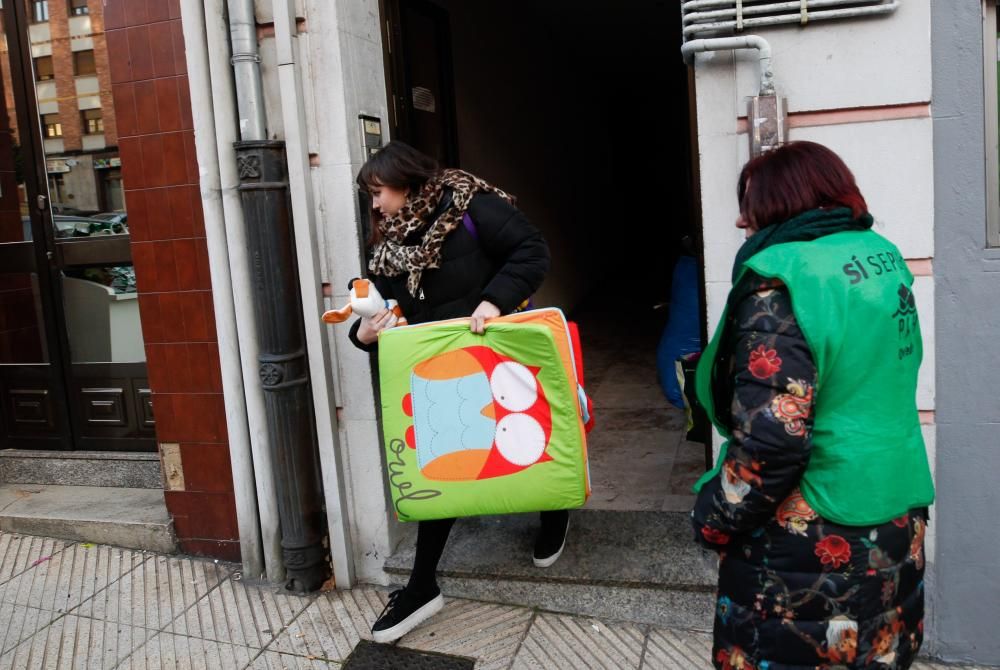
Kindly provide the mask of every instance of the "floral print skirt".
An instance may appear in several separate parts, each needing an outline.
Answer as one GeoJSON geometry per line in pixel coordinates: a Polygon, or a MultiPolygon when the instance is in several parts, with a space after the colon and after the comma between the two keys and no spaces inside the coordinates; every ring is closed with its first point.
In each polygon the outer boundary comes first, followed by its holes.
{"type": "Polygon", "coordinates": [[[769,523],[749,536],[733,537],[721,554],[718,597],[714,627],[713,663],[721,670],[757,670],[842,669],[903,670],[910,667],[922,643],[924,604],[924,537],[927,525],[927,510],[918,510],[883,525],[868,527],[846,527],[822,520],[796,490],[782,503],[769,523]]]}

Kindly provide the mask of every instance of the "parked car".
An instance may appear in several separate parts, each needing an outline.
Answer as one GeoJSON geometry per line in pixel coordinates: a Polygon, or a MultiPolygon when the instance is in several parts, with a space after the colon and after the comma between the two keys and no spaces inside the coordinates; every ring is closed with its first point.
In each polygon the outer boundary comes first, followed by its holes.
{"type": "Polygon", "coordinates": [[[90,212],[76,208],[57,203],[51,203],[50,206],[53,214],[71,216],[89,216],[90,212]]]}
{"type": "MultiPolygon", "coordinates": [[[[52,215],[56,238],[85,237],[96,235],[127,234],[128,229],[124,222],[117,222],[99,219],[95,217],[74,216],[59,214],[52,215]]],[[[25,240],[32,240],[30,217],[22,217],[22,221],[25,240]]]]}
{"type": "MultiPolygon", "coordinates": [[[[105,234],[109,235],[119,231],[113,230],[114,225],[108,222],[89,217],[70,216],[55,214],[53,220],[56,230],[56,236],[60,238],[67,237],[84,237],[105,234]]],[[[117,224],[121,232],[126,232],[121,224],[117,224]]]]}
{"type": "Polygon", "coordinates": [[[91,235],[95,226],[100,225],[100,223],[88,217],[55,214],[52,216],[57,238],[61,238],[87,236],[91,235]]]}
{"type": "Polygon", "coordinates": [[[127,225],[127,212],[123,210],[117,210],[110,212],[106,212],[93,215],[91,218],[102,221],[106,221],[112,225],[115,233],[122,232],[128,232],[127,225]],[[121,224],[122,230],[117,229],[118,224],[121,224]]]}

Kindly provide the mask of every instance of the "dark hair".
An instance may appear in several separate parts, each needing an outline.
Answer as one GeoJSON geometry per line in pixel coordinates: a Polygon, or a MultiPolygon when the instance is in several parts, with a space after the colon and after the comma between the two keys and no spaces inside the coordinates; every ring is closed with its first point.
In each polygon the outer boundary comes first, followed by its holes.
{"type": "Polygon", "coordinates": [[[383,147],[363,165],[357,176],[357,183],[359,187],[366,190],[380,185],[398,189],[408,188],[412,191],[418,191],[430,179],[437,175],[440,170],[437,160],[398,140],[393,140],[383,147]]]}
{"type": "MultiPolygon", "coordinates": [[[[441,171],[435,159],[398,140],[393,140],[378,151],[360,169],[356,181],[359,187],[366,192],[377,186],[387,186],[398,190],[408,189],[413,193],[418,192],[428,180],[436,176],[441,171]]],[[[372,246],[381,241],[382,235],[380,228],[381,215],[372,208],[368,213],[371,223],[367,238],[367,245],[372,246]]]]}
{"type": "Polygon", "coordinates": [[[799,214],[813,209],[843,207],[850,208],[855,219],[867,212],[867,203],[857,187],[854,175],[839,156],[827,147],[813,142],[795,141],[784,145],[749,161],[743,168],[739,178],[738,193],[741,214],[747,222],[758,230],[787,220],[799,214]]]}

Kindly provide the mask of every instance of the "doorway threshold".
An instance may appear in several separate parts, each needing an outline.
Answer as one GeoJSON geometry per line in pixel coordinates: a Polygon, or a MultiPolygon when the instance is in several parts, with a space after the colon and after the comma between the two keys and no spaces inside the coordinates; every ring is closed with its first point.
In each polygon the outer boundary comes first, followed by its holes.
{"type": "MultiPolygon", "coordinates": [[[[464,518],[457,520],[439,566],[438,579],[444,595],[539,608],[546,610],[694,630],[707,630],[711,627],[717,575],[717,557],[699,548],[693,540],[689,514],[672,512],[591,510],[570,511],[570,525],[563,555],[549,568],[536,568],[532,563],[532,549],[539,522],[536,514],[464,518]]],[[[405,524],[408,532],[393,556],[387,558],[384,568],[391,582],[406,583],[414,557],[415,524],[405,524]]]]}

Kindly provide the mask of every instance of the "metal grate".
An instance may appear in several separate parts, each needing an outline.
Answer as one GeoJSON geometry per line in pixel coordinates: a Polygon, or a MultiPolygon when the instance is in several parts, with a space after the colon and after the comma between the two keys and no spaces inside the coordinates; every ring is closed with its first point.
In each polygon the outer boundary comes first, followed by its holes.
{"type": "Polygon", "coordinates": [[[789,0],[778,2],[771,0],[683,0],[682,5],[684,41],[706,37],[733,35],[746,31],[772,26],[795,24],[806,25],[812,21],[854,18],[890,14],[898,8],[901,0],[789,0]]]}
{"type": "Polygon", "coordinates": [[[475,659],[412,650],[395,646],[383,645],[361,640],[343,665],[343,670],[474,670],[475,659]]]}

